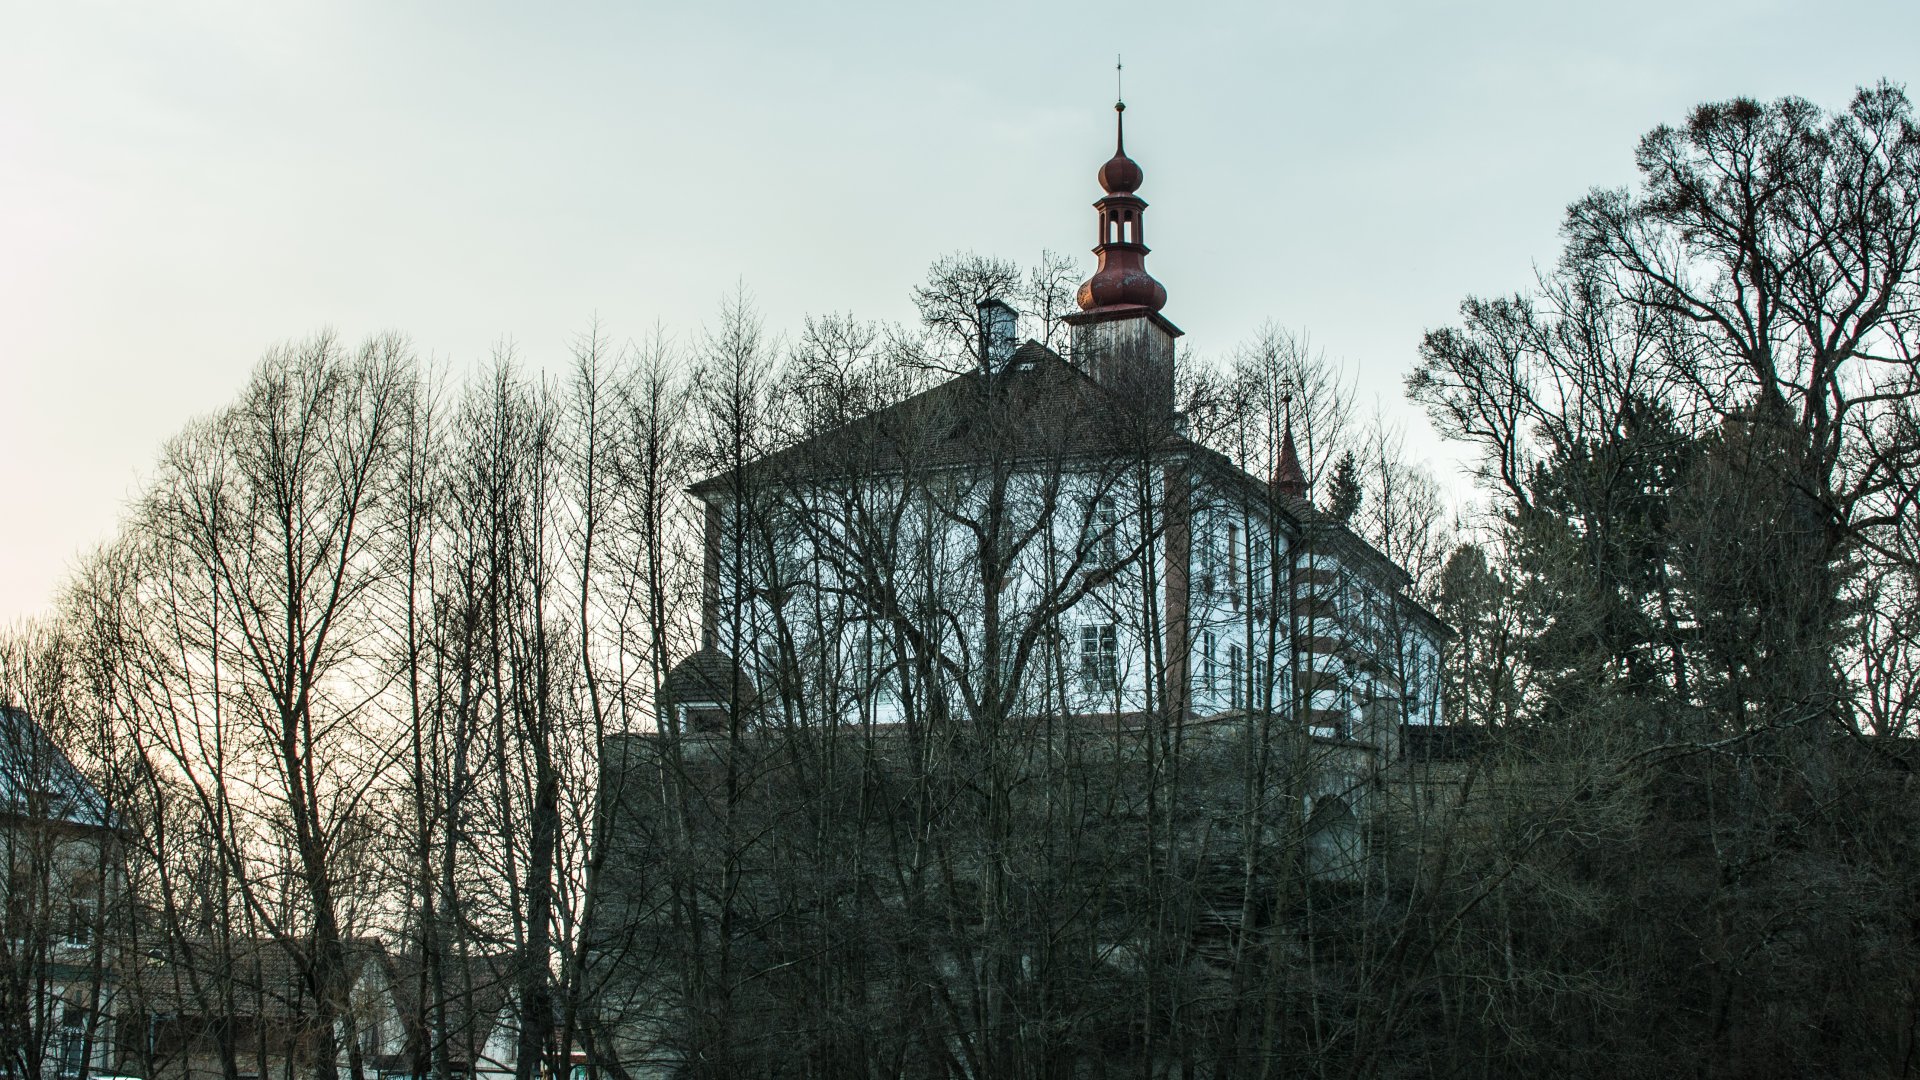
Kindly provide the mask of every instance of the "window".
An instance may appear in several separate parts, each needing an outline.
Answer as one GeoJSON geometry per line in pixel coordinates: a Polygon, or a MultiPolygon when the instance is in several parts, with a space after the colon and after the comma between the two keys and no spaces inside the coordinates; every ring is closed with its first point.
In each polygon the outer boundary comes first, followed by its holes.
{"type": "Polygon", "coordinates": [[[1245,707],[1244,654],[1243,646],[1236,643],[1228,646],[1228,691],[1230,707],[1245,707]]]}
{"type": "Polygon", "coordinates": [[[1219,555],[1217,538],[1213,530],[1202,521],[1194,530],[1196,538],[1194,556],[1195,565],[1194,588],[1199,595],[1212,595],[1216,590],[1216,578],[1219,555]]]}
{"type": "Polygon", "coordinates": [[[1202,656],[1200,672],[1200,688],[1209,694],[1218,690],[1217,634],[1213,631],[1204,631],[1201,636],[1201,650],[1202,656]]]}
{"type": "Polygon", "coordinates": [[[1112,624],[1091,624],[1080,627],[1080,671],[1083,690],[1091,691],[1111,691],[1117,688],[1117,627],[1112,624]]]}
{"type": "Polygon", "coordinates": [[[71,1003],[64,1003],[61,1008],[59,1028],[54,1034],[53,1049],[58,1074],[62,1076],[78,1076],[85,1059],[87,1013],[81,1006],[71,1003]]]}
{"type": "Polygon", "coordinates": [[[1095,566],[1103,568],[1112,567],[1119,563],[1121,554],[1119,519],[1118,511],[1112,499],[1103,497],[1094,504],[1090,517],[1091,558],[1095,566]]]}
{"type": "Polygon", "coordinates": [[[29,932],[28,928],[35,926],[40,914],[37,904],[39,893],[31,860],[22,859],[14,861],[8,876],[7,887],[0,897],[4,899],[5,920],[4,925],[6,936],[19,940],[25,939],[29,932]]]}
{"type": "Polygon", "coordinates": [[[96,904],[90,899],[74,899],[68,904],[66,925],[64,929],[64,939],[66,944],[77,947],[83,947],[91,944],[93,928],[97,912],[96,904]]]}
{"type": "Polygon", "coordinates": [[[1418,715],[1422,709],[1422,693],[1424,685],[1423,657],[1416,650],[1411,664],[1408,667],[1404,697],[1406,704],[1406,711],[1409,716],[1418,715]]]}
{"type": "Polygon", "coordinates": [[[1236,525],[1229,525],[1227,529],[1226,562],[1226,585],[1234,600],[1234,607],[1238,609],[1239,580],[1238,576],[1239,560],[1240,528],[1236,525]]]}

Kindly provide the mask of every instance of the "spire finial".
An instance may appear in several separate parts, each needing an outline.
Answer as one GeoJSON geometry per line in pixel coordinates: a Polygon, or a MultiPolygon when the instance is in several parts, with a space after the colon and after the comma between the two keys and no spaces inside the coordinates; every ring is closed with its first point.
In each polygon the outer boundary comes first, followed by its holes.
{"type": "Polygon", "coordinates": [[[1292,389],[1290,385],[1283,389],[1282,397],[1284,417],[1282,446],[1272,485],[1278,493],[1296,498],[1304,498],[1308,487],[1307,480],[1298,455],[1292,428],[1292,389]]]}
{"type": "Polygon", "coordinates": [[[1120,54],[1116,54],[1116,101],[1114,106],[1116,114],[1116,154],[1124,156],[1124,114],[1125,108],[1122,77],[1123,67],[1120,54]]]}

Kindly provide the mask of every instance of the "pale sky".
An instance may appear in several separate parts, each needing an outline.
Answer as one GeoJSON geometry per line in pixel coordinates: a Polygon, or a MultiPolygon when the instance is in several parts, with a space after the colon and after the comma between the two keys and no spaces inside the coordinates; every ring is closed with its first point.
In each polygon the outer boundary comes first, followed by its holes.
{"type": "Polygon", "coordinates": [[[1512,292],[1557,256],[1561,210],[1591,186],[1628,183],[1638,135],[1710,98],[1796,94],[1836,109],[1865,81],[1920,77],[1920,4],[1655,2],[1111,4],[182,2],[0,1],[0,623],[46,611],[77,558],[107,537],[167,437],[233,398],[264,348],[331,326],[350,340],[392,329],[460,371],[509,338],[530,367],[564,367],[567,343],[596,315],[619,337],[661,325],[689,338],[738,280],[779,332],[820,311],[910,320],[909,290],[937,256],[962,249],[1030,261],[1044,248],[1075,254],[1090,271],[1096,168],[1110,152],[1114,53],[1125,53],[1130,152],[1145,168],[1153,271],[1171,293],[1166,311],[1198,352],[1223,354],[1267,320],[1298,329],[1358,372],[1363,398],[1407,425],[1417,453],[1454,466],[1400,390],[1423,330],[1448,323],[1464,295],[1512,292]]]}

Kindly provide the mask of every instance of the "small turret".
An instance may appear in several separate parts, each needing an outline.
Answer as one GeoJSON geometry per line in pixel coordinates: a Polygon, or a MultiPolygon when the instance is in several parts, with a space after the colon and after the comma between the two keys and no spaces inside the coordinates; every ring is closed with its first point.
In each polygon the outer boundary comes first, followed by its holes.
{"type": "Polygon", "coordinates": [[[1285,425],[1280,456],[1271,485],[1277,493],[1295,498],[1305,498],[1308,488],[1308,482],[1298,454],[1292,430],[1290,410],[1285,425]]]}

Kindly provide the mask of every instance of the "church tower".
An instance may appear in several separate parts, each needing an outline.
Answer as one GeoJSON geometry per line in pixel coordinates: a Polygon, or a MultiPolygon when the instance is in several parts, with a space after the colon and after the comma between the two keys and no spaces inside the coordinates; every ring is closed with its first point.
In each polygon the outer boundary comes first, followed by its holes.
{"type": "Polygon", "coordinates": [[[1124,102],[1116,102],[1116,153],[1099,169],[1098,178],[1105,194],[1093,204],[1098,218],[1097,269],[1078,289],[1079,313],[1069,316],[1074,361],[1100,384],[1138,403],[1143,410],[1166,415],[1172,414],[1174,341],[1183,332],[1159,313],[1167,299],[1166,290],[1145,268],[1144,213],[1147,203],[1136,194],[1144,174],[1124,150],[1124,102]]]}

